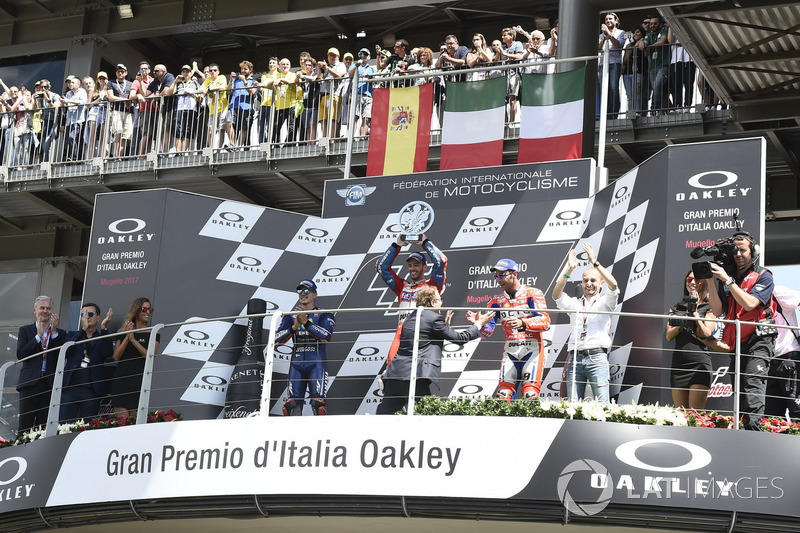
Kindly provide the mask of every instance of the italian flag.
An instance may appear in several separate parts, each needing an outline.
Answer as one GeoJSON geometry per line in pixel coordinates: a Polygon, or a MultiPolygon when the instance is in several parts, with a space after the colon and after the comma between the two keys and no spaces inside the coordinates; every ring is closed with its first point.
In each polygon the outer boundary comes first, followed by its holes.
{"type": "Polygon", "coordinates": [[[433,84],[427,84],[404,88],[376,88],[373,92],[373,101],[369,147],[367,161],[367,176],[373,176],[422,172],[427,170],[433,98],[433,84]]]}
{"type": "Polygon", "coordinates": [[[502,160],[505,105],[507,82],[505,76],[486,80],[467,82],[449,82],[446,87],[445,110],[443,120],[440,169],[444,170],[501,165],[502,160]]]}
{"type": "Polygon", "coordinates": [[[521,97],[520,134],[518,153],[518,163],[527,163],[581,158],[584,107],[585,67],[571,71],[549,74],[522,74],[521,97]]]}

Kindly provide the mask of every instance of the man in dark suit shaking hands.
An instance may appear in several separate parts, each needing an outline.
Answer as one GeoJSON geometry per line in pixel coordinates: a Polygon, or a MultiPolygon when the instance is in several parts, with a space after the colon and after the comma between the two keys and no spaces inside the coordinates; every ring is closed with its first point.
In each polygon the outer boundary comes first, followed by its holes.
{"type": "MultiPolygon", "coordinates": [[[[415,396],[419,397],[431,394],[431,384],[437,385],[441,374],[443,340],[460,343],[465,343],[478,337],[481,328],[495,315],[490,309],[483,313],[467,312],[467,320],[473,324],[463,331],[454,330],[448,325],[454,312],[448,311],[446,319],[439,312],[425,309],[420,316],[420,327],[415,396]]],[[[384,379],[384,397],[377,410],[378,415],[395,413],[406,405],[409,392],[414,337],[417,313],[413,312],[406,319],[402,327],[399,350],[387,369],[384,379]]],[[[429,286],[416,291],[416,307],[435,308],[441,307],[442,299],[437,289],[429,286]]]]}
{"type": "Polygon", "coordinates": [[[66,331],[57,328],[59,316],[53,313],[53,302],[49,296],[38,296],[34,303],[35,323],[20,327],[18,335],[17,352],[17,359],[23,360],[17,387],[19,394],[19,419],[18,434],[46,423],[53,382],[53,377],[59,353],[55,348],[62,346],[66,339],[66,331]],[[52,350],[43,354],[44,350],[52,350]]]}

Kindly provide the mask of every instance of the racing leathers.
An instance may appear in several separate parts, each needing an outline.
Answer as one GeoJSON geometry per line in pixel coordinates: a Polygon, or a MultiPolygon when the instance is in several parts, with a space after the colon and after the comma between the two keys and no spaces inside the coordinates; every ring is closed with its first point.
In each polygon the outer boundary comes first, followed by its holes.
{"type": "Polygon", "coordinates": [[[283,409],[285,415],[300,415],[307,390],[314,415],[328,414],[325,402],[327,379],[327,367],[326,344],[331,338],[335,325],[334,314],[314,312],[320,308],[315,308],[307,313],[308,322],[295,331],[291,328],[296,320],[294,315],[285,315],[276,334],[276,343],[283,343],[293,337],[293,346],[288,378],[288,399],[283,409]]]}
{"type": "Polygon", "coordinates": [[[444,289],[446,276],[447,258],[430,240],[426,239],[422,244],[428,256],[431,267],[431,279],[422,279],[418,281],[409,281],[399,277],[391,266],[400,250],[400,246],[396,243],[392,243],[378,261],[376,267],[386,285],[394,292],[398,300],[398,307],[408,309],[401,309],[398,314],[398,324],[395,336],[389,351],[387,362],[387,367],[396,353],[399,345],[403,322],[416,306],[415,302],[416,292],[425,286],[434,286],[440,294],[444,289]]]}
{"type": "Polygon", "coordinates": [[[525,399],[537,399],[541,388],[545,359],[545,350],[542,333],[550,327],[550,318],[547,312],[535,310],[548,308],[543,292],[533,287],[522,285],[512,296],[505,292],[496,296],[487,304],[487,308],[497,308],[494,317],[482,329],[481,334],[484,339],[490,337],[498,323],[502,324],[506,337],[504,347],[498,389],[495,396],[511,401],[515,395],[517,381],[522,381],[522,394],[525,399]],[[508,319],[520,318],[524,325],[521,329],[512,329],[506,324],[508,319]]]}

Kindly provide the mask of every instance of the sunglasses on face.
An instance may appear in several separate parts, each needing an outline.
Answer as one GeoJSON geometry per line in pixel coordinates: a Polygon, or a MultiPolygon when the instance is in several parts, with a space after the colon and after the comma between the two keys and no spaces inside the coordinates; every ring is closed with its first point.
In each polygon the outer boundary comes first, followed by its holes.
{"type": "Polygon", "coordinates": [[[86,315],[89,318],[93,318],[96,314],[97,313],[93,312],[89,311],[91,312],[81,312],[80,315],[82,317],[86,315]]]}
{"type": "Polygon", "coordinates": [[[306,295],[310,293],[311,291],[310,289],[306,288],[302,289],[297,289],[296,293],[300,295],[304,294],[306,295]]]}
{"type": "Polygon", "coordinates": [[[154,312],[154,307],[142,307],[140,310],[144,313],[149,314],[153,312],[154,312]]]}
{"type": "Polygon", "coordinates": [[[510,276],[511,272],[497,272],[494,274],[494,278],[497,279],[497,280],[507,278],[505,277],[510,276]]]}

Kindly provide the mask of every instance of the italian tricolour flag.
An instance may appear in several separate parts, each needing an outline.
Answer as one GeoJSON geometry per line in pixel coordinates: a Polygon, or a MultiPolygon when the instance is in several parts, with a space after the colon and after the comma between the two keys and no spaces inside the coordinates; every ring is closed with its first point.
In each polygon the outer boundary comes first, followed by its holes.
{"type": "Polygon", "coordinates": [[[450,82],[446,86],[445,110],[443,120],[440,169],[444,170],[501,165],[502,161],[505,103],[507,88],[506,78],[500,77],[485,80],[468,82],[450,82]]]}
{"type": "Polygon", "coordinates": [[[518,163],[526,163],[581,158],[583,127],[585,75],[585,67],[571,71],[549,74],[522,74],[520,132],[518,155],[518,163]]]}
{"type": "Polygon", "coordinates": [[[372,117],[370,127],[370,139],[367,162],[367,176],[373,176],[427,171],[433,96],[433,84],[429,83],[424,85],[402,88],[375,88],[373,94],[372,117]]]}

